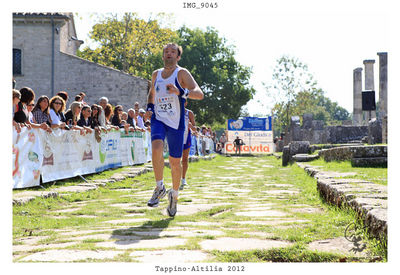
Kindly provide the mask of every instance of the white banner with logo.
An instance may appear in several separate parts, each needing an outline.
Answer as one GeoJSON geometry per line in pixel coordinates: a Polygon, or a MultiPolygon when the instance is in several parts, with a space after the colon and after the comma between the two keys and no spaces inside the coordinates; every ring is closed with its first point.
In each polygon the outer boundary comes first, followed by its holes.
{"type": "Polygon", "coordinates": [[[225,143],[225,152],[228,154],[235,154],[235,147],[233,141],[238,137],[243,140],[244,145],[242,145],[241,149],[241,153],[254,154],[263,154],[270,153],[274,152],[274,147],[272,131],[227,131],[228,142],[225,143]]]}
{"type": "Polygon", "coordinates": [[[101,133],[101,142],[97,142],[93,133],[82,136],[79,131],[67,131],[58,129],[50,133],[40,130],[28,130],[24,127],[19,135],[14,129],[13,142],[13,168],[14,188],[23,188],[40,185],[39,176],[42,175],[42,181],[46,182],[88,174],[103,171],[107,169],[136,164],[141,164],[151,160],[151,147],[150,134],[147,132],[137,132],[126,134],[121,131],[111,131],[107,133],[101,133]]]}
{"type": "Polygon", "coordinates": [[[42,149],[39,136],[39,130],[33,129],[29,130],[24,126],[18,134],[14,128],[13,133],[12,162],[13,189],[31,187],[40,185],[40,177],[43,158],[42,149]]]}

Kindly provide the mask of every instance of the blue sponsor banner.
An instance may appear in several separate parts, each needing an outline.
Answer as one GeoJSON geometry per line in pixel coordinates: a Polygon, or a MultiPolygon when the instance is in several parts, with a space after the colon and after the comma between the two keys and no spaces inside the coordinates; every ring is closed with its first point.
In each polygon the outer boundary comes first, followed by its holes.
{"type": "Polygon", "coordinates": [[[228,130],[231,131],[271,131],[272,129],[272,125],[271,118],[270,116],[265,118],[251,117],[246,117],[235,120],[231,119],[228,119],[228,130]]]}

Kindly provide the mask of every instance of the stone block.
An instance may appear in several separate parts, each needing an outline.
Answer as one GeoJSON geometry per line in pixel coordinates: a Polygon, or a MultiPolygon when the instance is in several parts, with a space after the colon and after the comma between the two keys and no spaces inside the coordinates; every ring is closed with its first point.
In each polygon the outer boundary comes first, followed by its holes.
{"type": "Polygon", "coordinates": [[[379,119],[374,118],[370,120],[368,124],[368,144],[373,144],[382,143],[382,121],[379,119]]]}
{"type": "Polygon", "coordinates": [[[383,145],[379,146],[359,146],[349,147],[350,151],[352,152],[352,156],[355,158],[359,158],[378,157],[387,157],[387,147],[386,145],[383,145]]]}
{"type": "Polygon", "coordinates": [[[314,160],[319,158],[319,156],[317,155],[301,154],[297,154],[293,156],[292,155],[292,159],[295,161],[300,162],[306,162],[314,160]]]}
{"type": "Polygon", "coordinates": [[[351,163],[353,167],[387,167],[387,157],[371,157],[369,158],[355,158],[351,159],[351,163]]]}
{"type": "Polygon", "coordinates": [[[283,147],[282,162],[282,166],[287,166],[290,160],[290,152],[289,145],[287,145],[283,147]]]}
{"type": "Polygon", "coordinates": [[[303,121],[302,128],[307,129],[312,128],[313,114],[311,113],[307,113],[303,114],[303,121]]]}
{"type": "Polygon", "coordinates": [[[313,120],[311,123],[311,125],[312,129],[317,130],[323,130],[324,128],[324,121],[320,120],[313,120]]]}
{"type": "Polygon", "coordinates": [[[304,154],[308,154],[310,151],[310,142],[308,141],[294,141],[289,144],[289,150],[290,156],[303,153],[304,154]]]}

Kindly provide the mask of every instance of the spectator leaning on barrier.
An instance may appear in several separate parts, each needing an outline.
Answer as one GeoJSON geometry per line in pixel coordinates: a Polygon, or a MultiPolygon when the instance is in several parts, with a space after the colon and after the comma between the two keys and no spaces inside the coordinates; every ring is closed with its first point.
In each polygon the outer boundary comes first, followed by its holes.
{"type": "Polygon", "coordinates": [[[32,113],[35,120],[37,124],[46,123],[50,126],[49,105],[49,99],[47,96],[43,95],[41,96],[40,96],[34,108],[33,109],[32,113]]]}
{"type": "MultiPolygon", "coordinates": [[[[21,95],[21,99],[20,103],[24,104],[25,110],[24,112],[26,120],[24,123],[28,128],[39,128],[44,130],[51,131],[48,126],[45,122],[38,124],[35,121],[31,112],[33,110],[35,94],[33,90],[29,88],[25,87],[20,90],[21,95]]],[[[22,119],[22,115],[21,113],[21,117],[22,119]]]]}
{"type": "Polygon", "coordinates": [[[61,119],[61,114],[65,109],[65,102],[61,97],[56,95],[57,96],[52,97],[49,102],[50,106],[49,114],[50,116],[51,128],[55,128],[68,129],[68,128],[65,123],[61,119]]]}
{"type": "Polygon", "coordinates": [[[33,116],[32,111],[35,105],[34,102],[35,101],[31,101],[27,106],[28,116],[28,122],[32,124],[32,123],[36,123],[36,122],[33,116]]]}
{"type": "Polygon", "coordinates": [[[14,120],[14,115],[17,109],[17,106],[20,101],[20,99],[21,95],[19,91],[15,89],[13,89],[13,106],[12,121],[13,125],[18,133],[20,133],[21,129],[21,125],[14,120]]]}
{"type": "Polygon", "coordinates": [[[100,108],[102,107],[96,104],[93,104],[91,107],[91,128],[94,129],[97,127],[100,127],[99,119],[99,115],[101,111],[100,108]]]}
{"type": "Polygon", "coordinates": [[[128,116],[127,112],[122,112],[121,119],[122,120],[126,122],[128,118],[128,116]]]}
{"type": "Polygon", "coordinates": [[[85,104],[82,108],[80,115],[80,117],[77,123],[77,125],[81,127],[85,130],[86,130],[86,133],[90,133],[92,132],[91,125],[92,124],[91,117],[91,110],[90,106],[86,105],[85,104]]]}
{"type": "Polygon", "coordinates": [[[113,109],[112,105],[108,103],[108,105],[107,103],[104,109],[105,117],[105,122],[107,126],[111,125],[111,123],[110,119],[112,115],[113,109]]]}
{"type": "Polygon", "coordinates": [[[128,110],[128,114],[127,123],[131,125],[129,126],[136,128],[135,110],[131,108],[128,110]]]}
{"type": "Polygon", "coordinates": [[[137,126],[142,129],[145,129],[144,122],[144,114],[146,113],[143,109],[139,109],[139,116],[137,118],[137,126]]]}
{"type": "Polygon", "coordinates": [[[13,89],[13,111],[12,115],[14,116],[15,111],[16,113],[18,103],[20,102],[21,95],[19,91],[15,89],[13,89]]]}
{"type": "Polygon", "coordinates": [[[106,127],[106,121],[104,111],[108,103],[108,98],[106,97],[101,97],[99,100],[99,104],[101,107],[102,108],[102,112],[99,113],[99,122],[100,126],[105,127],[106,127]]]}
{"type": "Polygon", "coordinates": [[[121,105],[117,105],[114,109],[114,113],[112,119],[112,125],[117,126],[120,128],[123,128],[123,125],[121,123],[122,119],[121,118],[123,111],[123,107],[121,105]]]}
{"type": "Polygon", "coordinates": [[[66,121],[68,126],[70,127],[72,126],[76,126],[78,121],[80,118],[80,114],[82,106],[81,102],[75,101],[71,103],[70,107],[66,113],[65,114],[66,121]]]}
{"type": "Polygon", "coordinates": [[[35,99],[35,95],[34,91],[30,88],[29,87],[25,87],[20,90],[21,97],[20,100],[17,105],[16,111],[14,114],[14,120],[18,123],[26,123],[28,119],[28,114],[27,105],[35,99]]]}

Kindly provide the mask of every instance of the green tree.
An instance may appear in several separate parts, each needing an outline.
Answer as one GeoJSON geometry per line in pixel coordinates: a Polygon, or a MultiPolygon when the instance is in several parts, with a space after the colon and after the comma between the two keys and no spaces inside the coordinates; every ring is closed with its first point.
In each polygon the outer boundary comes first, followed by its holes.
{"type": "Polygon", "coordinates": [[[177,32],[179,37],[177,43],[183,47],[183,54],[179,65],[188,69],[204,92],[205,96],[202,101],[189,101],[189,107],[196,115],[196,120],[200,123],[204,123],[211,124],[215,121],[221,123],[230,118],[235,119],[239,117],[242,107],[253,97],[255,90],[249,83],[251,72],[251,68],[241,65],[235,58],[234,46],[228,45],[225,38],[219,36],[218,32],[209,26],[205,31],[198,29],[190,29],[183,25],[177,32]]]}
{"type": "Polygon", "coordinates": [[[305,64],[295,58],[284,56],[277,60],[273,73],[273,81],[272,85],[266,85],[267,93],[276,101],[272,110],[274,120],[274,134],[278,135],[282,132],[288,130],[291,116],[297,115],[301,118],[304,113],[309,113],[313,114],[314,119],[325,121],[326,124],[337,124],[337,121],[349,119],[349,114],[346,109],[340,106],[326,97],[324,91],[317,87],[317,83],[305,64]]]}
{"type": "Polygon", "coordinates": [[[136,13],[124,13],[120,20],[117,14],[105,18],[95,25],[90,33],[90,38],[100,46],[93,50],[87,47],[78,53],[78,56],[97,63],[115,68],[134,75],[142,77],[147,79],[151,79],[151,74],[154,69],[162,66],[162,61],[159,57],[163,45],[172,40],[176,39],[176,33],[169,28],[160,26],[159,20],[165,19],[162,14],[157,15],[155,19],[144,20],[139,18],[136,13]]]}
{"type": "Polygon", "coordinates": [[[295,112],[294,103],[295,105],[296,96],[299,92],[312,91],[316,88],[317,83],[311,73],[308,72],[308,66],[296,58],[288,56],[283,56],[276,60],[276,64],[273,70],[272,83],[268,85],[264,84],[268,94],[275,102],[272,112],[275,119],[274,122],[274,130],[279,133],[283,131],[286,131],[289,126],[290,118],[295,112]]]}

